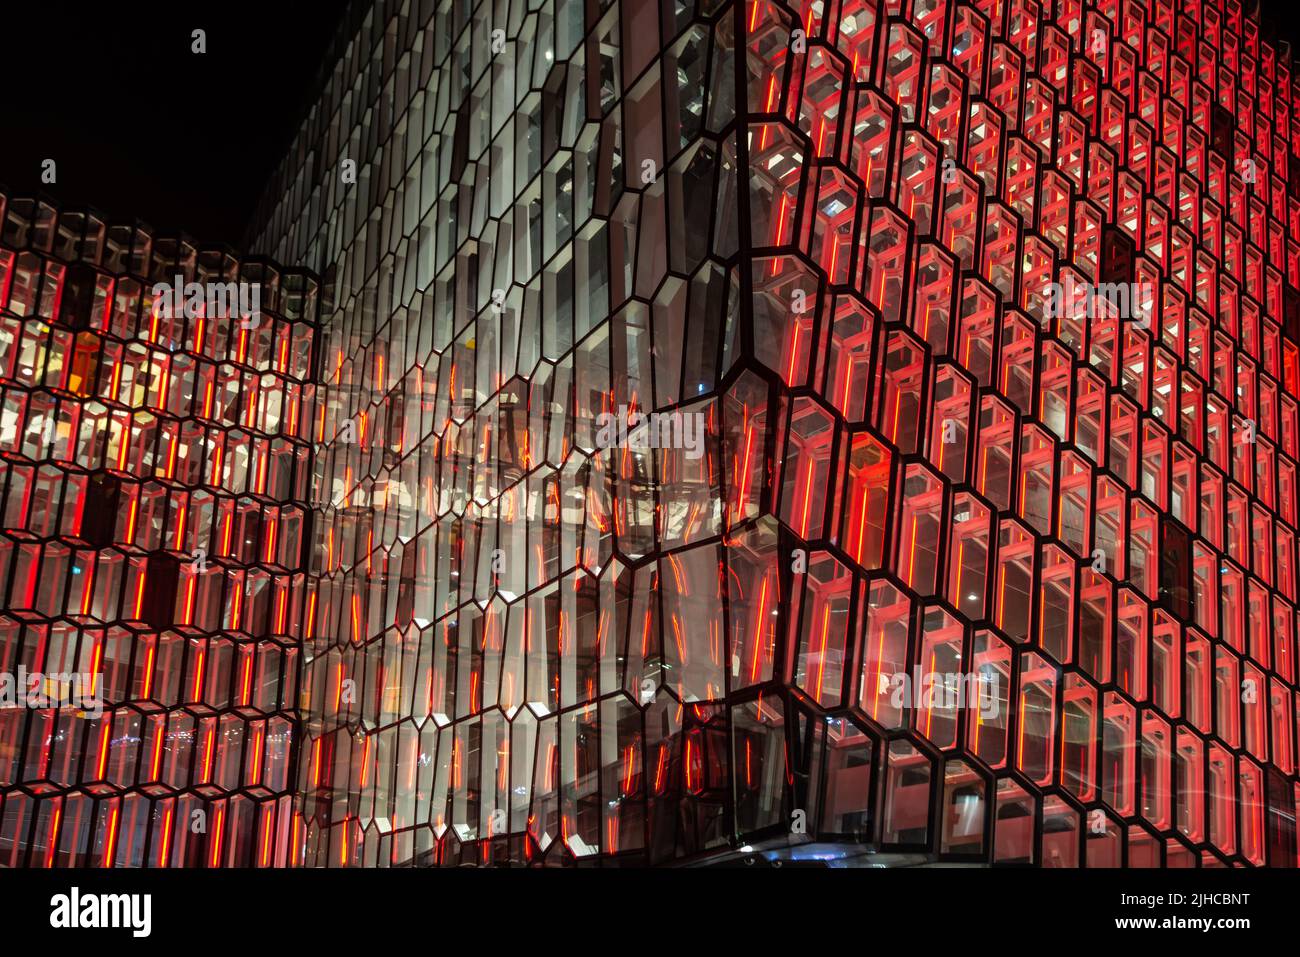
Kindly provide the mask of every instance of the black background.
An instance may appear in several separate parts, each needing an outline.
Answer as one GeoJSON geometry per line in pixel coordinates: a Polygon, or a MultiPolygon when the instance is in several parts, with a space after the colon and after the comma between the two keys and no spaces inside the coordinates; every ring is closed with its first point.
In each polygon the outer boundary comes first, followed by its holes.
{"type": "Polygon", "coordinates": [[[92,206],[118,222],[142,220],[163,233],[183,232],[200,241],[239,246],[263,185],[285,152],[317,92],[324,55],[347,6],[347,0],[192,0],[107,2],[103,0],[0,0],[0,190],[19,196],[46,195],[66,207],[92,206]],[[41,184],[41,161],[47,157],[57,162],[57,183],[41,184]],[[198,27],[207,31],[207,54],[193,55],[191,32],[198,27]]]}

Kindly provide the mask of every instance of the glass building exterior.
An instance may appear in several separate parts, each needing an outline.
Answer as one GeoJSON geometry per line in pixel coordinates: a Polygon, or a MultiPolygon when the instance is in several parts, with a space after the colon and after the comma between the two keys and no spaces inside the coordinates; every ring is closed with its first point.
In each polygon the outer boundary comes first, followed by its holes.
{"type": "Polygon", "coordinates": [[[6,689],[0,715],[0,866],[267,866],[288,861],[307,549],[310,534],[312,358],[317,338],[315,280],[307,275],[101,221],[98,217],[0,196],[0,476],[3,490],[0,567],[0,673],[33,679],[6,689]],[[154,286],[180,275],[190,282],[259,284],[262,312],[246,320],[157,301],[154,286]],[[63,675],[86,675],[98,708],[44,707],[30,695],[58,696],[63,675]]]}
{"type": "Polygon", "coordinates": [[[1,670],[103,672],[104,716],[40,708],[0,710],[0,865],[340,867],[703,863],[739,855],[1060,866],[1295,866],[1300,377],[1300,95],[1288,60],[1232,0],[820,0],[812,4],[748,0],[407,0],[356,4],[340,32],[322,91],[265,194],[243,259],[11,199],[0,236],[1,670]],[[262,321],[170,315],[147,292],[172,278],[262,283],[262,321]],[[655,413],[655,442],[607,426],[655,413]]]}

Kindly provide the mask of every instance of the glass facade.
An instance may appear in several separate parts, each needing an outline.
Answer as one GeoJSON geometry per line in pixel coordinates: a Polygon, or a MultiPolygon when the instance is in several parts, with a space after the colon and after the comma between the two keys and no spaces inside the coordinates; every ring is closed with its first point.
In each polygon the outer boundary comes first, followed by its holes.
{"type": "Polygon", "coordinates": [[[762,677],[728,678],[749,623],[727,620],[728,568],[755,589],[775,555],[777,525],[763,520],[762,451],[751,448],[752,489],[729,503],[726,483],[741,428],[762,428],[770,387],[744,370],[741,154],[736,105],[737,8],[567,3],[402,5],[369,10],[270,191],[256,250],[321,270],[323,352],[312,598],[318,614],[304,648],[301,810],[306,823],[302,862],[313,866],[581,861],[605,856],[657,862],[728,845],[730,692],[749,692],[747,740],[767,784],[746,801],[757,825],[781,820],[782,693],[770,682],[761,707],[755,692],[774,675],[770,630],[764,629],[762,677]],[[699,451],[602,446],[596,418],[619,408],[678,411],[705,420],[699,451]]]}
{"type": "Polygon", "coordinates": [[[0,487],[3,491],[0,563],[0,866],[266,866],[286,863],[289,848],[307,548],[310,537],[312,363],[317,337],[315,280],[305,274],[152,235],[145,229],[107,225],[94,216],[0,197],[0,487]],[[177,276],[194,283],[257,283],[262,312],[245,320],[225,309],[175,308],[154,289],[177,276]],[[68,689],[73,676],[86,676],[85,687],[68,689]]]}
{"type": "Polygon", "coordinates": [[[57,709],[0,710],[0,863],[304,867],[697,863],[731,855],[1069,866],[1297,866],[1297,565],[1300,351],[1300,96],[1288,63],[1235,0],[820,0],[796,4],[750,0],[406,0],[355,5],[322,92],[263,197],[245,261],[11,200],[0,247],[0,464],[2,468],[0,668],[103,672],[104,717],[57,709]],[[172,279],[261,282],[265,318],[173,318],[146,294],[172,279]]]}

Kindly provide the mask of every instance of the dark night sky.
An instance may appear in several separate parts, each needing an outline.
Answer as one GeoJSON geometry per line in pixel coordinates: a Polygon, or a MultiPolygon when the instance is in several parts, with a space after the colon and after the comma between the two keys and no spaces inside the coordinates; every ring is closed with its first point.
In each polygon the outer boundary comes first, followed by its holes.
{"type": "Polygon", "coordinates": [[[181,0],[117,3],[70,0],[3,0],[0,10],[0,182],[14,195],[46,195],[66,206],[94,206],[117,221],[141,219],[163,232],[185,232],[197,240],[238,246],[261,187],[287,147],[314,96],[318,69],[348,0],[181,0]],[[41,161],[49,157],[57,162],[57,184],[40,183],[41,161]],[[191,32],[198,27],[207,31],[207,54],[191,53],[191,32]]]}

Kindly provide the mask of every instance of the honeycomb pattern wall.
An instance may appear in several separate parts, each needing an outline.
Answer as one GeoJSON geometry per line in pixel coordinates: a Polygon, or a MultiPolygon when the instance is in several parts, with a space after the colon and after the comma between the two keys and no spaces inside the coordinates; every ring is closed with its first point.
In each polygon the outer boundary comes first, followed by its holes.
{"type": "Polygon", "coordinates": [[[796,856],[802,844],[964,861],[1072,866],[1294,865],[1296,859],[1295,664],[1299,173],[1291,68],[1236,2],[853,0],[611,3],[377,3],[367,11],[263,204],[256,249],[326,274],[322,521],[316,528],[319,621],[304,650],[308,714],[301,788],[309,865],[667,862],[749,845],[796,856]],[[701,414],[705,454],[601,444],[601,416],[620,409],[701,414]],[[901,675],[921,686],[978,676],[980,708],[943,696],[893,694],[901,675]],[[1086,308],[1052,301],[1051,286],[1096,290],[1086,308]],[[359,423],[361,443],[329,444],[343,420],[359,423]]]}
{"type": "Polygon", "coordinates": [[[42,693],[57,674],[93,676],[74,707],[16,707],[11,693],[0,718],[0,866],[268,866],[285,864],[291,840],[293,769],[307,542],[310,538],[312,364],[316,338],[316,281],[305,274],[154,236],[142,228],[107,225],[96,216],[0,196],[0,488],[0,673],[43,675],[42,693]],[[155,285],[180,282],[258,284],[262,311],[247,318],[174,307],[170,297],[154,297],[155,285]]]}
{"type": "MultiPolygon", "coordinates": [[[[301,861],[312,866],[518,862],[562,863],[610,856],[662,860],[727,843],[725,763],[729,638],[723,604],[724,475],[722,378],[739,360],[740,289],[734,15],[666,6],[556,4],[375,6],[368,11],[268,196],[257,249],[320,267],[324,282],[321,450],[309,633],[304,642],[305,735],[299,783],[308,836],[301,861]],[[697,412],[710,422],[706,456],[666,448],[653,456],[597,445],[596,416],[622,406],[697,412]]],[[[761,718],[779,751],[779,694],[761,718]]]]}
{"type": "Polygon", "coordinates": [[[261,200],[246,261],[16,200],[0,213],[0,463],[2,467],[0,669],[102,671],[108,710],[101,720],[64,709],[0,710],[0,863],[298,867],[659,864],[753,855],[1055,866],[1297,866],[1297,566],[1300,352],[1300,133],[1290,58],[1231,0],[654,0],[381,0],[356,4],[337,39],[332,73],[261,200]],[[266,316],[247,337],[238,321],[175,319],[146,300],[149,284],[177,275],[262,282],[266,316]],[[649,443],[607,425],[650,414],[669,424],[649,443]]]}

